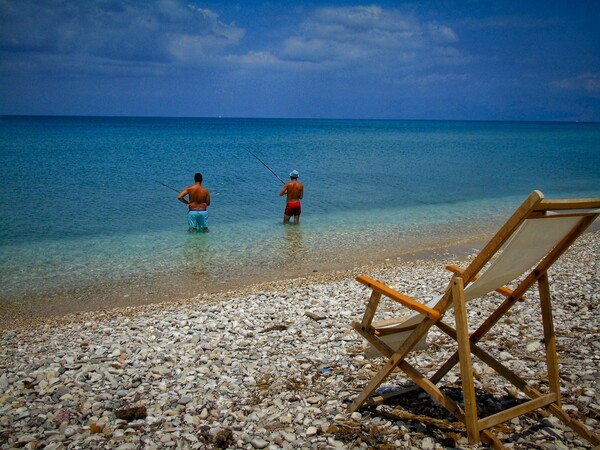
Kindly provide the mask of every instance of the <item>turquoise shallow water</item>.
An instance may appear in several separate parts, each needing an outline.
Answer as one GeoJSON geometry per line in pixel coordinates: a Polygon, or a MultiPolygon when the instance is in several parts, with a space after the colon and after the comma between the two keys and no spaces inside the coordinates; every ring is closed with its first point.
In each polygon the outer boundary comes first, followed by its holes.
{"type": "Polygon", "coordinates": [[[153,281],[178,285],[182,279],[190,293],[236,280],[256,280],[375,261],[424,247],[447,244],[467,238],[489,235],[532,189],[540,189],[549,197],[600,196],[600,124],[479,122],[133,118],[0,117],[0,145],[2,188],[0,195],[0,301],[26,301],[29,297],[86,298],[108,290],[118,296],[125,290],[144,292],[153,281]],[[191,183],[195,171],[201,171],[212,197],[209,234],[187,234],[184,206],[175,199],[177,194],[157,181],[179,189],[191,183]],[[281,226],[283,200],[277,195],[282,184],[246,150],[254,152],[284,179],[295,168],[306,187],[301,226],[281,226]]]}

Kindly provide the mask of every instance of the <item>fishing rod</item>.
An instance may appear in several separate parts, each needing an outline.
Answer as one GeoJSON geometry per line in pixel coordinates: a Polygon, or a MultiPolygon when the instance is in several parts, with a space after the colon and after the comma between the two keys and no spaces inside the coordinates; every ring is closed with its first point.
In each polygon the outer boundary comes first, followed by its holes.
{"type": "Polygon", "coordinates": [[[244,148],[244,151],[245,150],[255,158],[262,164],[277,178],[285,185],[286,184],[285,181],[280,178],[273,170],[256,155],[247,149],[244,148]]]}
{"type": "Polygon", "coordinates": [[[174,191],[179,193],[180,192],[179,190],[168,185],[162,182],[157,180],[152,180],[174,191]]]}

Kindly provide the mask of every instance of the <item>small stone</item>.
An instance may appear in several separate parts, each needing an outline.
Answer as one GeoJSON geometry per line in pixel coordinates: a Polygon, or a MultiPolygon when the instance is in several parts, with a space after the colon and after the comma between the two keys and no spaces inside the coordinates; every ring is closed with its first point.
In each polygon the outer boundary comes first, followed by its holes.
{"type": "Polygon", "coordinates": [[[77,433],[77,429],[75,427],[71,426],[67,426],[64,431],[65,436],[68,438],[76,434],[77,433]]]}
{"type": "Polygon", "coordinates": [[[168,443],[173,441],[173,437],[170,433],[166,433],[160,437],[160,442],[164,444],[168,443]]]}
{"type": "Polygon", "coordinates": [[[18,443],[23,444],[35,441],[36,439],[36,437],[32,435],[28,434],[27,434],[20,436],[18,440],[18,443]]]}
{"type": "Polygon", "coordinates": [[[542,346],[541,342],[539,341],[535,341],[528,343],[526,348],[529,353],[531,353],[535,352],[541,348],[542,346]]]}
{"type": "Polygon", "coordinates": [[[70,392],[69,389],[70,388],[65,387],[67,386],[61,385],[56,388],[55,393],[60,397],[61,397],[68,394],[70,392]]]}
{"type": "Polygon", "coordinates": [[[586,406],[592,403],[592,398],[585,396],[579,396],[577,399],[578,402],[583,405],[586,406]]]}
{"type": "Polygon", "coordinates": [[[345,448],[346,446],[343,442],[336,440],[335,439],[330,437],[330,438],[327,439],[327,443],[335,448],[345,448]]]}
{"type": "Polygon", "coordinates": [[[142,406],[140,407],[124,408],[115,411],[115,414],[118,419],[129,421],[140,419],[146,419],[147,415],[146,407],[142,406]]]}
{"type": "Polygon", "coordinates": [[[178,404],[182,405],[186,405],[192,401],[192,399],[190,396],[184,395],[186,396],[182,396],[178,401],[178,404]]]}
{"type": "Polygon", "coordinates": [[[62,423],[70,421],[71,413],[68,409],[60,408],[62,409],[57,410],[54,415],[54,421],[57,427],[59,427],[62,423]]]}
{"type": "Polygon", "coordinates": [[[317,427],[311,426],[307,428],[306,433],[309,436],[316,435],[318,431],[317,427]]]}
{"type": "Polygon", "coordinates": [[[283,431],[282,435],[285,440],[290,443],[294,443],[297,439],[296,435],[294,433],[284,432],[283,431]]]}
{"type": "Polygon", "coordinates": [[[104,424],[97,423],[93,423],[89,425],[90,431],[90,433],[93,434],[101,433],[104,427],[104,424]]]}
{"type": "Polygon", "coordinates": [[[267,447],[269,444],[269,442],[263,439],[257,438],[253,439],[252,438],[251,444],[254,448],[258,449],[262,449],[267,447]]]}
{"type": "Polygon", "coordinates": [[[544,448],[548,449],[549,450],[569,450],[569,447],[568,447],[561,442],[556,440],[553,442],[544,444],[544,448]]]}
{"type": "Polygon", "coordinates": [[[66,438],[66,436],[62,434],[55,434],[47,437],[46,440],[48,442],[61,442],[65,440],[66,438]]]}
{"type": "Polygon", "coordinates": [[[198,425],[200,422],[200,417],[191,415],[190,414],[186,414],[184,417],[184,422],[187,424],[194,425],[198,425]]]}
{"type": "Polygon", "coordinates": [[[44,450],[64,450],[65,448],[63,443],[59,441],[54,441],[56,442],[49,442],[44,448],[44,450]]]}
{"type": "Polygon", "coordinates": [[[435,442],[432,438],[428,437],[425,437],[422,441],[420,448],[423,450],[431,450],[435,449],[435,442]]]}

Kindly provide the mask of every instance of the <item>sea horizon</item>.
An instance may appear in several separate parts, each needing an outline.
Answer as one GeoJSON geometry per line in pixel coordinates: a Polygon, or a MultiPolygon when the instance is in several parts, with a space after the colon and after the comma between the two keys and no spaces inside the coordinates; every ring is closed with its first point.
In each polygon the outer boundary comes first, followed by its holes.
{"type": "Polygon", "coordinates": [[[69,114],[0,114],[0,118],[62,118],[73,119],[80,118],[85,119],[104,118],[108,119],[112,118],[119,119],[174,119],[241,120],[279,120],[283,121],[296,120],[343,121],[389,121],[412,122],[449,122],[516,123],[554,123],[558,124],[562,123],[583,124],[599,124],[600,121],[565,119],[544,120],[538,119],[519,120],[513,119],[444,119],[404,118],[379,118],[333,117],[280,117],[258,116],[193,116],[183,115],[179,116],[169,115],[103,115],[69,114]]]}

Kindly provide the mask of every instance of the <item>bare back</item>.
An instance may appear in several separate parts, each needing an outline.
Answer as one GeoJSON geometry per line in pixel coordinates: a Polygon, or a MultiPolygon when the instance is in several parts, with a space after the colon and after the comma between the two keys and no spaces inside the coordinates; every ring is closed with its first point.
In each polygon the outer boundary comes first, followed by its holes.
{"type": "Polygon", "coordinates": [[[210,196],[209,191],[205,188],[199,183],[195,184],[186,188],[179,194],[178,199],[183,202],[187,204],[190,210],[206,210],[210,203],[210,196]],[[183,198],[187,195],[189,197],[187,201],[183,198]]]}
{"type": "Polygon", "coordinates": [[[287,183],[286,183],[282,190],[281,189],[280,196],[287,194],[286,201],[287,203],[291,203],[296,202],[303,198],[303,192],[304,188],[303,184],[295,180],[293,180],[287,183]]]}

